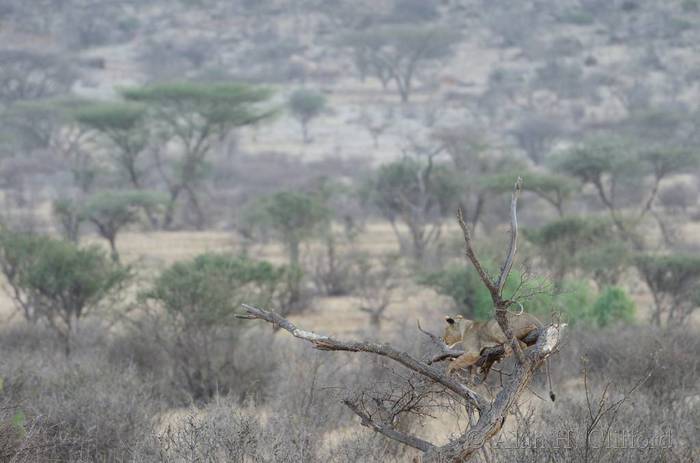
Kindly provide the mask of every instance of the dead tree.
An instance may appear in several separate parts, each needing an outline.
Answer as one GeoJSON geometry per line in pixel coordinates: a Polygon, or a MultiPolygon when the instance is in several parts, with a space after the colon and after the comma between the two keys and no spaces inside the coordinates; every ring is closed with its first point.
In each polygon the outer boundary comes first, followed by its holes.
{"type": "Polygon", "coordinates": [[[343,340],[301,329],[288,320],[269,310],[243,305],[246,313],[239,317],[247,319],[261,319],[287,331],[297,338],[311,343],[316,349],[330,351],[365,352],[390,359],[422,377],[432,386],[441,387],[443,395],[452,397],[469,410],[475,410],[479,416],[466,431],[446,444],[436,445],[396,427],[392,413],[370,414],[354,400],[343,401],[360,418],[363,425],[391,439],[421,451],[423,462],[463,462],[481,450],[495,436],[500,432],[507,417],[530,382],[535,372],[559,346],[561,325],[549,325],[534,333],[530,346],[523,350],[509,327],[506,313],[514,301],[503,298],[503,289],[516,255],[518,231],[517,220],[517,201],[521,188],[521,178],[515,184],[511,202],[511,226],[510,241],[504,262],[497,277],[493,278],[484,269],[473,247],[471,235],[460,209],[458,219],[463,231],[467,258],[474,267],[491,296],[494,307],[494,317],[508,340],[507,345],[484,349],[480,363],[487,366],[513,352],[514,370],[491,401],[456,377],[446,375],[443,370],[434,366],[435,361],[458,356],[462,352],[448,349],[436,335],[430,335],[433,340],[441,345],[442,352],[431,361],[423,361],[389,345],[375,342],[343,340]]]}

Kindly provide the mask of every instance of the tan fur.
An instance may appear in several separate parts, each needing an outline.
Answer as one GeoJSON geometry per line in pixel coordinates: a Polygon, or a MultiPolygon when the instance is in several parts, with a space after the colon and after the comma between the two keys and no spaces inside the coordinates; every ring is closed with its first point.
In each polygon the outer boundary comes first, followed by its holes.
{"type": "MultiPolygon", "coordinates": [[[[486,347],[493,347],[506,344],[506,338],[496,320],[478,321],[470,320],[459,315],[446,318],[446,325],[442,340],[450,347],[460,347],[466,352],[448,365],[447,373],[450,374],[459,369],[468,368],[470,372],[473,365],[479,360],[482,349],[486,347]]],[[[507,316],[510,327],[516,339],[522,341],[532,330],[541,328],[540,322],[532,316],[526,313],[519,314],[508,313],[507,316]]],[[[510,346],[505,345],[507,356],[511,353],[510,346]]]]}

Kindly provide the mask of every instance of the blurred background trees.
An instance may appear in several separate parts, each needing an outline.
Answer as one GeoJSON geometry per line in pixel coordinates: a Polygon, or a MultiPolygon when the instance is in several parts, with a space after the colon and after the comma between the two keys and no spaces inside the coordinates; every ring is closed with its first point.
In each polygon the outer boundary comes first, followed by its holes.
{"type": "Polygon", "coordinates": [[[299,89],[292,93],[289,99],[289,108],[292,114],[300,123],[302,131],[302,139],[304,143],[309,143],[313,139],[309,136],[308,127],[309,123],[315,118],[320,116],[325,107],[326,103],[325,99],[322,95],[311,90],[299,89]]]}

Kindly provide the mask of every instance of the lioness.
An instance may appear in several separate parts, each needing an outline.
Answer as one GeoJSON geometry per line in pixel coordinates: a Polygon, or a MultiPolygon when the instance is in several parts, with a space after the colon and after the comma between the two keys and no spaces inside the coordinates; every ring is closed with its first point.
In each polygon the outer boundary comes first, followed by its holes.
{"type": "MultiPolygon", "coordinates": [[[[451,348],[461,345],[464,351],[462,355],[450,363],[447,370],[448,375],[461,368],[470,368],[479,360],[482,350],[486,347],[492,347],[500,345],[505,345],[506,353],[510,352],[510,348],[506,344],[506,338],[496,320],[492,319],[485,321],[476,321],[464,318],[460,315],[445,317],[446,325],[442,339],[451,348]]],[[[508,312],[507,316],[509,325],[516,339],[522,341],[532,331],[542,327],[541,323],[532,316],[526,313],[517,314],[508,312]]]]}

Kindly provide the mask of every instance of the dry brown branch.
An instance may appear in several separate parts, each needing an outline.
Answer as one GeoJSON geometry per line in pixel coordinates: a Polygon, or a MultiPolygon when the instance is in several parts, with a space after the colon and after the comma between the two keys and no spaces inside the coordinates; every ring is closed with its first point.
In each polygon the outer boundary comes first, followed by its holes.
{"type": "Polygon", "coordinates": [[[503,299],[502,292],[513,265],[517,249],[518,226],[517,221],[517,203],[522,186],[522,178],[518,177],[515,183],[511,198],[510,242],[505,260],[498,277],[495,281],[488,275],[473,249],[471,233],[464,219],[462,209],[458,209],[457,219],[463,232],[465,244],[465,254],[478,273],[482,282],[490,292],[494,307],[494,316],[514,352],[516,360],[522,364],[523,360],[522,351],[509,326],[506,313],[512,301],[503,299]]]}
{"type": "Polygon", "coordinates": [[[384,423],[376,422],[355,403],[347,399],[343,403],[361,418],[361,422],[363,426],[369,427],[375,431],[380,433],[394,440],[427,453],[435,446],[431,443],[416,437],[407,434],[397,430],[389,423],[384,423]]]}

